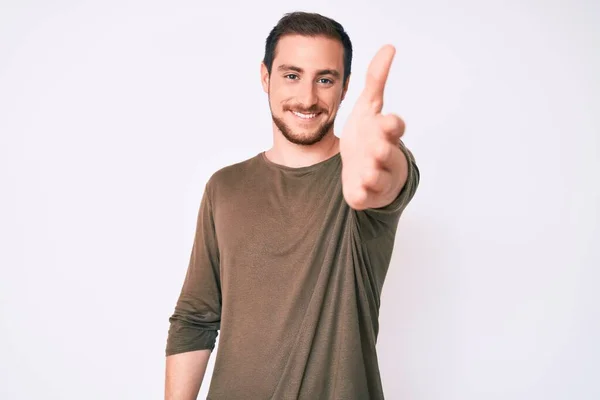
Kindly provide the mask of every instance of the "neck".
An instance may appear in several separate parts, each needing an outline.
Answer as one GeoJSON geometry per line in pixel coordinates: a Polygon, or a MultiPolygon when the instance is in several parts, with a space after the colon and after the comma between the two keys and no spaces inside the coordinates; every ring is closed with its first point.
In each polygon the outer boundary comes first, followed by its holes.
{"type": "Polygon", "coordinates": [[[312,165],[325,160],[339,153],[339,138],[334,135],[333,128],[326,135],[322,140],[312,145],[299,145],[289,142],[275,126],[274,133],[273,147],[264,152],[268,159],[275,163],[289,167],[298,168],[312,165]]]}

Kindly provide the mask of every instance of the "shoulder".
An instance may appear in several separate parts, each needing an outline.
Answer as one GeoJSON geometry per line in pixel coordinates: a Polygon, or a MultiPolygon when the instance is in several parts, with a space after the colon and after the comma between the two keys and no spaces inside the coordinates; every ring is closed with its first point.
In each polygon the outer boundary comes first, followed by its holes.
{"type": "Polygon", "coordinates": [[[251,177],[258,166],[258,155],[256,155],[235,163],[217,169],[209,178],[206,186],[208,191],[213,195],[229,188],[239,187],[239,185],[247,180],[250,175],[251,177]]]}

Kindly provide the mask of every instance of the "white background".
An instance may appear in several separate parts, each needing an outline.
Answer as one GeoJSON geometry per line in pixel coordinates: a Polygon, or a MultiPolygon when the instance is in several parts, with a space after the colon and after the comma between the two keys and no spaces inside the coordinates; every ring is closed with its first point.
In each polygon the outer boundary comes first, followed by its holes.
{"type": "MultiPolygon", "coordinates": [[[[267,99],[260,86],[259,68],[266,36],[283,13],[295,10],[318,11],[343,23],[356,48],[350,91],[338,118],[337,135],[363,85],[366,66],[380,45],[391,42],[398,48],[386,91],[385,112],[397,112],[407,123],[405,142],[417,158],[422,176],[419,190],[400,221],[394,257],[384,288],[378,349],[386,398],[423,400],[538,399],[600,399],[600,321],[598,288],[600,281],[600,4],[596,1],[380,1],[224,2],[176,1],[1,1],[0,12],[0,399],[159,399],[163,396],[165,343],[168,324],[187,266],[199,203],[205,181],[218,168],[249,158],[271,146],[272,134],[267,99]]],[[[199,398],[205,398],[212,370],[213,356],[199,398]]]]}

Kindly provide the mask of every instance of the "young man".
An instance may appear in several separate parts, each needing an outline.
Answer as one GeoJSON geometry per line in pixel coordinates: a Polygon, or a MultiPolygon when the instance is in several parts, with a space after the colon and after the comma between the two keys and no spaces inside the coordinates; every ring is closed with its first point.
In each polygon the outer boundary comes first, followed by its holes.
{"type": "Polygon", "coordinates": [[[392,253],[397,226],[401,214],[413,196],[419,182],[419,172],[412,155],[401,142],[405,124],[398,116],[381,114],[384,87],[395,49],[385,45],[370,63],[365,86],[338,140],[333,131],[336,114],[348,88],[352,56],[352,45],[341,24],[317,14],[297,12],[285,15],[268,35],[261,73],[263,87],[268,96],[273,122],[273,147],[248,159],[215,172],[208,181],[201,201],[189,266],[175,310],[171,317],[166,350],[166,399],[196,399],[219,330],[221,335],[208,397],[213,400],[316,399],[383,399],[376,349],[380,295],[392,253]]]}

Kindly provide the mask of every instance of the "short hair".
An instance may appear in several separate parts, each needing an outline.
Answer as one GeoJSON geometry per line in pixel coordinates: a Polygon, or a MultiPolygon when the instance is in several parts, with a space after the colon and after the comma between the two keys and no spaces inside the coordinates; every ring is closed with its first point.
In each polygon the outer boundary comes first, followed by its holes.
{"type": "Polygon", "coordinates": [[[351,40],[341,24],[330,18],[316,13],[312,13],[296,11],[284,15],[273,28],[266,39],[264,56],[263,61],[267,69],[269,74],[271,74],[273,61],[275,57],[275,49],[281,37],[295,34],[314,37],[321,36],[339,40],[343,46],[343,64],[344,68],[343,77],[344,84],[351,72],[352,55],[353,53],[351,40]]]}

